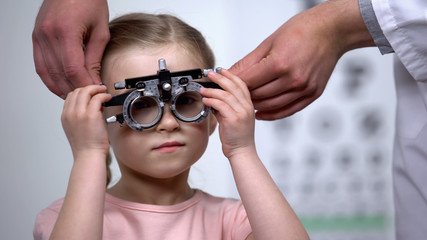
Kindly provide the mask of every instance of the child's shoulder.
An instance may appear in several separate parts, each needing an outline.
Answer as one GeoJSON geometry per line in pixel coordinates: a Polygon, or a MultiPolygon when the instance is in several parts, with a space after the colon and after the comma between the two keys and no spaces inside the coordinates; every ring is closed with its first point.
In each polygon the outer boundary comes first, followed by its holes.
{"type": "MultiPolygon", "coordinates": [[[[214,196],[208,193],[199,190],[199,194],[201,195],[201,199],[200,204],[203,209],[203,215],[205,215],[210,219],[221,219],[221,230],[224,235],[222,236],[235,236],[229,239],[243,239],[247,237],[252,231],[251,227],[249,223],[246,211],[241,200],[232,198],[220,197],[214,196]]],[[[210,222],[211,226],[215,225],[215,222],[210,222]]]]}
{"type": "Polygon", "coordinates": [[[232,198],[214,196],[208,193],[201,190],[197,190],[196,194],[200,195],[200,204],[206,209],[212,209],[213,211],[217,211],[220,209],[225,212],[233,211],[238,212],[244,210],[241,200],[232,198]]]}
{"type": "Polygon", "coordinates": [[[33,232],[34,239],[48,239],[58,216],[64,200],[63,198],[60,199],[53,202],[47,207],[42,210],[37,215],[34,227],[33,232]]]}
{"type": "Polygon", "coordinates": [[[48,215],[58,215],[62,206],[64,199],[65,198],[62,198],[55,201],[50,204],[45,208],[41,210],[41,211],[38,215],[38,217],[48,215]]]}

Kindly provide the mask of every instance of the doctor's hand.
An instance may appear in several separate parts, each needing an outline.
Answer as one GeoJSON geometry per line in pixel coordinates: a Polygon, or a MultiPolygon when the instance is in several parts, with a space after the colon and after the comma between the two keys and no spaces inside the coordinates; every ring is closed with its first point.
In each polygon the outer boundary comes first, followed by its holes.
{"type": "Polygon", "coordinates": [[[109,18],[108,5],[106,0],[76,0],[72,1],[64,0],[45,0],[42,5],[37,16],[32,36],[33,46],[33,52],[36,71],[50,91],[64,99],[68,93],[76,88],[85,86],[91,84],[101,84],[99,74],[102,55],[109,38],[109,31],[108,24],[109,18]]]}
{"type": "Polygon", "coordinates": [[[304,108],[318,98],[323,92],[337,62],[344,53],[352,49],[367,46],[374,46],[373,41],[362,19],[357,0],[329,0],[295,16],[285,23],[275,32],[265,40],[253,51],[229,69],[246,82],[251,92],[251,96],[255,109],[257,109],[256,118],[263,120],[274,120],[289,116],[304,108]]]}

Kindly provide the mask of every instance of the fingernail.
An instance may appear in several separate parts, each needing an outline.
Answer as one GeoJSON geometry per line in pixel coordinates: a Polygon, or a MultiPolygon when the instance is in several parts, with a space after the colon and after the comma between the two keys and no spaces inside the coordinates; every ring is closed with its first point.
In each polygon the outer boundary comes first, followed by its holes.
{"type": "Polygon", "coordinates": [[[208,76],[210,74],[216,76],[214,75],[218,75],[218,73],[216,71],[212,70],[213,71],[209,71],[208,76]]]}
{"type": "Polygon", "coordinates": [[[203,76],[206,77],[207,77],[210,71],[212,71],[212,69],[204,69],[203,72],[203,76]]]}

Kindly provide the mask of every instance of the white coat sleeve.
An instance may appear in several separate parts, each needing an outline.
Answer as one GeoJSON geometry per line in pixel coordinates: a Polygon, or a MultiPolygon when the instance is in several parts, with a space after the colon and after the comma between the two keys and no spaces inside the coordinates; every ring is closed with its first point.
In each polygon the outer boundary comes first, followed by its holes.
{"type": "Polygon", "coordinates": [[[379,24],[385,36],[399,59],[415,80],[425,82],[427,82],[427,0],[372,0],[372,5],[379,24]]]}

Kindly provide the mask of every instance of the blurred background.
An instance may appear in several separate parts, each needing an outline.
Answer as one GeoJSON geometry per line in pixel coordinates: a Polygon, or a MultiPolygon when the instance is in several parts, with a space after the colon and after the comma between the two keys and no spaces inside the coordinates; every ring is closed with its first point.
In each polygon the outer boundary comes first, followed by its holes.
{"type": "MultiPolygon", "coordinates": [[[[256,121],[256,138],[259,154],[272,175],[304,224],[313,240],[358,240],[394,240],[391,165],[394,125],[395,97],[392,69],[392,56],[382,56],[375,47],[348,52],[339,62],[322,96],[306,109],[286,119],[270,122],[256,121]]],[[[0,78],[3,88],[1,92],[0,145],[1,162],[0,173],[0,239],[31,239],[34,221],[38,212],[55,200],[64,197],[73,160],[72,154],[60,122],[63,101],[49,92],[36,73],[33,62],[31,35],[35,20],[42,0],[0,0],[0,78]]],[[[129,12],[169,13],[178,16],[202,32],[216,54],[218,66],[227,68],[246,55],[287,20],[297,13],[320,2],[311,0],[225,1],[120,0],[122,1],[109,1],[110,19],[129,12]]],[[[218,134],[214,133],[205,155],[192,169],[190,179],[191,185],[218,196],[239,198],[227,159],[222,154],[218,134]]],[[[121,177],[115,165],[114,179],[121,177]]]]}

